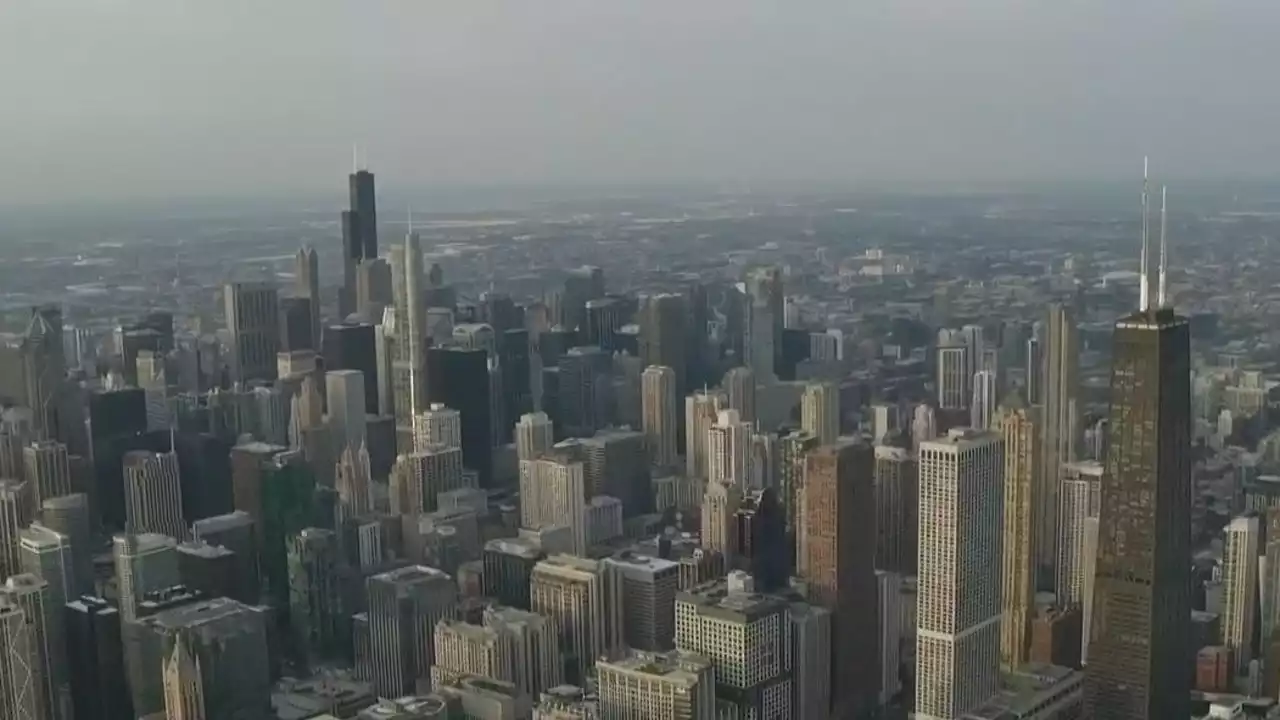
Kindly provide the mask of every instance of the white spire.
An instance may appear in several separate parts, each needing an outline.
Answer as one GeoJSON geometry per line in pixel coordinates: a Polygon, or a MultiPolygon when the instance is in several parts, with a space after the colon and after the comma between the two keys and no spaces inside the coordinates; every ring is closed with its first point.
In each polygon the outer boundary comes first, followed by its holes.
{"type": "Polygon", "coordinates": [[[1166,305],[1167,248],[1166,241],[1167,211],[1167,187],[1162,185],[1160,239],[1158,277],[1158,284],[1157,307],[1163,309],[1166,305]]]}
{"type": "Polygon", "coordinates": [[[1149,273],[1148,262],[1149,254],[1148,199],[1148,158],[1144,155],[1144,168],[1141,204],[1142,216],[1141,239],[1140,278],[1140,288],[1139,311],[1148,311],[1150,305],[1149,290],[1149,273]]]}
{"type": "Polygon", "coordinates": [[[356,173],[359,169],[359,165],[358,146],[355,142],[352,145],[352,174],[356,173]]]}
{"type": "Polygon", "coordinates": [[[408,227],[407,231],[409,235],[413,234],[413,216],[411,207],[409,207],[407,211],[408,217],[408,227]]]}

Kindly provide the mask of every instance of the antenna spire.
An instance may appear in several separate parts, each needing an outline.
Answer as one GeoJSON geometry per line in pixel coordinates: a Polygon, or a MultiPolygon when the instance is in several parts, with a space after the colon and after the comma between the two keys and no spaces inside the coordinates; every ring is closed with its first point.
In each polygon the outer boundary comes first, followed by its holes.
{"type": "Polygon", "coordinates": [[[1149,227],[1148,208],[1149,204],[1148,183],[1148,158],[1144,155],[1144,164],[1143,183],[1141,200],[1142,212],[1141,241],[1140,276],[1140,288],[1139,311],[1146,312],[1150,306],[1149,271],[1149,227]]]}
{"type": "Polygon", "coordinates": [[[1166,238],[1167,216],[1167,187],[1162,185],[1161,202],[1161,220],[1160,235],[1157,308],[1164,308],[1166,304],[1167,249],[1166,238]]]}
{"type": "Polygon", "coordinates": [[[413,233],[413,218],[412,209],[410,206],[407,211],[408,213],[408,233],[411,234],[413,233]]]}
{"type": "Polygon", "coordinates": [[[359,166],[358,145],[353,142],[352,147],[352,174],[358,172],[359,166]]]}

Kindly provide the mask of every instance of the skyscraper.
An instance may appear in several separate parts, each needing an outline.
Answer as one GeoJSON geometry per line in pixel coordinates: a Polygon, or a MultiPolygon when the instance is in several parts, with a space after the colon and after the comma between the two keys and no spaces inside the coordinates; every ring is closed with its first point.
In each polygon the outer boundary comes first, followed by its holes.
{"type": "Polygon", "coordinates": [[[431,348],[427,350],[428,366],[427,379],[429,383],[428,397],[432,403],[438,403],[459,412],[461,443],[466,466],[477,472],[481,487],[489,487],[492,481],[493,453],[493,433],[492,420],[494,408],[487,351],[478,349],[470,350],[453,347],[431,348]]]}
{"type": "Polygon", "coordinates": [[[677,461],[677,443],[679,428],[676,379],[674,371],[667,366],[648,366],[641,375],[642,393],[642,427],[645,434],[651,464],[658,467],[674,467],[677,461]]]}
{"type": "Polygon", "coordinates": [[[1223,582],[1225,593],[1221,623],[1223,644],[1230,648],[1235,658],[1235,668],[1246,668],[1253,657],[1253,648],[1256,632],[1256,619],[1258,612],[1258,558],[1260,554],[1262,537],[1262,522],[1256,515],[1235,517],[1226,527],[1226,541],[1223,554],[1223,582]]]}
{"type": "Polygon", "coordinates": [[[968,358],[969,348],[962,344],[948,344],[937,347],[937,394],[938,408],[942,410],[960,410],[968,407],[970,380],[973,376],[968,372],[969,362],[968,358]]]}
{"type": "Polygon", "coordinates": [[[674,606],[679,580],[680,564],[670,560],[640,556],[624,552],[604,560],[609,572],[615,573],[622,585],[624,638],[628,648],[652,651],[670,649],[675,632],[674,606]]]}
{"type": "Polygon", "coordinates": [[[947,436],[921,444],[919,462],[919,557],[917,602],[916,681],[915,715],[922,720],[948,720],[964,715],[991,698],[999,687],[1001,599],[1001,532],[1003,477],[1003,443],[999,434],[954,428],[947,436]]]}
{"type": "Polygon", "coordinates": [[[1091,637],[1086,675],[1086,712],[1098,720],[1181,717],[1188,714],[1190,615],[1190,467],[1191,435],[1190,388],[1190,331],[1188,321],[1166,306],[1163,241],[1159,297],[1153,307],[1149,299],[1147,263],[1146,206],[1144,201],[1144,234],[1139,311],[1117,321],[1113,337],[1109,436],[1101,494],[1095,593],[1091,617],[1091,637]]]}
{"type": "Polygon", "coordinates": [[[341,455],[335,468],[334,485],[337,495],[336,517],[340,523],[347,519],[365,516],[373,507],[373,486],[371,474],[370,460],[366,445],[362,443],[359,447],[346,446],[341,451],[341,455]]]}
{"type": "Polygon", "coordinates": [[[419,450],[434,446],[443,447],[461,447],[462,425],[460,412],[441,403],[431,403],[427,409],[414,417],[412,422],[413,430],[413,448],[419,450]]]}
{"type": "Polygon", "coordinates": [[[815,383],[805,386],[801,401],[801,419],[802,429],[816,437],[821,445],[830,445],[836,442],[840,431],[840,411],[839,390],[833,385],[825,383],[815,383]]]}
{"type": "Polygon", "coordinates": [[[287,554],[289,585],[289,625],[294,634],[295,650],[308,667],[312,667],[326,659],[336,657],[342,648],[341,629],[344,625],[339,583],[339,565],[341,561],[336,533],[320,528],[307,528],[289,539],[287,554]]]}
{"type": "Polygon", "coordinates": [[[1042,568],[1051,568],[1056,558],[1056,542],[1059,536],[1058,523],[1059,482],[1064,464],[1074,461],[1079,430],[1077,412],[1079,345],[1076,323],[1071,308],[1055,303],[1049,307],[1042,361],[1043,417],[1040,486],[1037,499],[1038,546],[1037,559],[1042,568]]]}
{"type": "Polygon", "coordinates": [[[126,530],[131,533],[157,533],[180,539],[186,536],[187,527],[182,510],[182,497],[177,454],[172,451],[157,454],[149,451],[134,451],[126,454],[124,459],[126,530]]]}
{"type": "Polygon", "coordinates": [[[231,336],[232,354],[232,378],[241,382],[256,380],[274,380],[276,376],[277,355],[280,335],[279,331],[278,300],[276,287],[262,283],[237,282],[227,284],[224,289],[224,315],[226,326],[231,336]]]}
{"type": "Polygon", "coordinates": [[[751,592],[749,588],[734,587],[741,579],[734,574],[727,581],[714,581],[678,594],[676,601],[676,645],[679,650],[703,655],[713,660],[720,688],[717,694],[717,706],[724,717],[795,717],[792,706],[795,658],[791,655],[792,629],[789,603],[779,597],[751,592]]]}
{"type": "Polygon", "coordinates": [[[1038,494],[1041,488],[1037,476],[1041,469],[1039,461],[1040,442],[1036,411],[1026,407],[1018,394],[1006,399],[999,416],[999,428],[1004,444],[1003,490],[1001,664],[1005,669],[1015,671],[1029,660],[1032,623],[1035,613],[1037,543],[1039,539],[1038,494]]]}
{"type": "Polygon", "coordinates": [[[120,612],[104,599],[92,596],[83,596],[68,603],[64,609],[68,678],[74,720],[114,720],[133,716],[132,702],[121,659],[123,655],[120,612]]]}
{"type": "Polygon", "coordinates": [[[326,387],[328,403],[328,425],[333,437],[334,455],[340,457],[344,448],[360,448],[366,440],[367,428],[364,377],[360,371],[352,370],[338,370],[326,372],[326,387]]]}
{"type": "Polygon", "coordinates": [[[715,391],[696,391],[685,399],[686,419],[686,440],[685,447],[687,466],[686,472],[690,477],[703,478],[708,477],[708,435],[711,427],[717,420],[719,412],[725,407],[725,399],[722,393],[715,391]]]}
{"type": "Polygon", "coordinates": [[[309,303],[308,307],[310,318],[312,350],[319,348],[322,339],[320,321],[320,309],[321,303],[319,279],[318,254],[310,245],[301,248],[295,258],[295,288],[294,292],[296,296],[308,299],[309,303]]]}
{"type": "Polygon", "coordinates": [[[721,553],[730,563],[738,551],[734,520],[742,501],[742,488],[736,484],[721,482],[709,482],[706,487],[700,515],[701,523],[701,531],[700,536],[703,547],[721,553]]]}
{"type": "Polygon", "coordinates": [[[69,458],[66,445],[56,441],[37,441],[23,448],[23,465],[29,489],[33,491],[35,506],[39,507],[46,499],[72,494],[73,490],[69,458]]]}
{"type": "Polygon", "coordinates": [[[65,676],[64,652],[61,629],[62,623],[61,606],[54,607],[48,583],[34,575],[22,573],[9,577],[0,588],[0,594],[6,602],[22,608],[24,620],[28,628],[30,672],[36,697],[36,716],[43,718],[60,718],[60,687],[65,676]]]}
{"type": "Polygon", "coordinates": [[[738,412],[732,409],[719,411],[717,421],[708,429],[707,440],[708,482],[713,485],[719,483],[730,484],[745,489],[748,485],[752,458],[751,449],[751,425],[740,419],[738,412]]]}
{"type": "MultiPolygon", "coordinates": [[[[1093,574],[1085,570],[1095,558],[1089,556],[1086,535],[1087,520],[1091,518],[1096,521],[1099,513],[1101,479],[1103,474],[1103,466],[1094,460],[1065,464],[1059,491],[1059,538],[1055,568],[1055,588],[1058,607],[1082,606],[1091,598],[1094,581],[1093,574]]],[[[1084,627],[1083,636],[1088,637],[1088,628],[1084,627]]]]}
{"type": "Polygon", "coordinates": [[[354,168],[349,177],[349,198],[350,208],[355,217],[358,230],[360,253],[360,259],[372,259],[378,257],[378,231],[376,205],[375,180],[374,174],[366,169],[354,168]]]}
{"type": "Polygon", "coordinates": [[[19,541],[19,533],[32,521],[32,510],[30,504],[29,491],[27,483],[14,480],[0,479],[0,574],[4,577],[20,572],[19,541]]]}
{"type": "Polygon", "coordinates": [[[139,535],[131,534],[120,534],[113,537],[113,558],[118,586],[119,606],[123,620],[130,623],[137,618],[138,605],[148,593],[180,584],[180,577],[175,539],[165,535],[148,533],[139,535]]]}
{"type": "Polygon", "coordinates": [[[68,594],[68,598],[94,592],[93,564],[93,545],[92,524],[87,496],[80,493],[47,499],[41,507],[41,521],[44,526],[65,538],[69,542],[71,558],[68,570],[71,577],[71,590],[68,594]]]}
{"type": "Polygon", "coordinates": [[[561,683],[563,662],[554,623],[542,615],[511,607],[491,606],[484,610],[480,625],[454,620],[444,620],[436,626],[434,636],[436,664],[431,671],[434,684],[446,683],[464,675],[478,675],[512,683],[525,695],[533,697],[561,683]]]}
{"type": "Polygon", "coordinates": [[[810,601],[832,612],[833,637],[832,641],[833,663],[832,704],[834,717],[855,716],[876,706],[881,676],[876,654],[867,650],[875,647],[878,627],[876,612],[877,594],[874,565],[875,551],[874,449],[863,442],[848,441],[833,445],[825,445],[809,453],[801,499],[798,574],[809,582],[810,601]]]}
{"type": "Polygon", "coordinates": [[[916,551],[918,502],[917,497],[917,469],[915,459],[907,449],[878,444],[875,448],[875,496],[877,521],[876,568],[906,575],[914,575],[917,561],[916,551]]]}
{"type": "Polygon", "coordinates": [[[974,374],[972,382],[972,400],[970,406],[970,426],[979,429],[985,429],[992,428],[996,412],[996,384],[996,373],[989,371],[979,371],[974,374]]]}
{"type": "Polygon", "coordinates": [[[426,679],[433,663],[433,632],[438,622],[452,616],[457,603],[457,585],[450,576],[439,570],[423,566],[411,566],[369,577],[367,582],[370,647],[373,674],[370,679],[376,693],[385,697],[399,697],[413,692],[416,681],[426,679]]]}
{"type": "Polygon", "coordinates": [[[724,374],[721,384],[726,393],[728,408],[736,410],[744,422],[754,422],[756,418],[756,378],[751,368],[742,366],[732,368],[724,374]]]}
{"type": "Polygon", "coordinates": [[[550,620],[558,629],[560,646],[564,656],[567,682],[582,685],[593,671],[597,659],[617,656],[623,648],[621,585],[616,577],[607,571],[603,562],[569,555],[553,555],[535,565],[530,586],[532,610],[550,620]]]}
{"type": "Polygon", "coordinates": [[[768,383],[775,379],[775,371],[779,363],[782,344],[782,331],[785,325],[785,295],[781,268],[773,266],[751,269],[745,279],[746,292],[750,299],[748,306],[750,317],[748,324],[750,333],[751,365],[761,382],[768,383]]]}
{"type": "Polygon", "coordinates": [[[532,460],[549,450],[554,443],[554,431],[552,422],[546,413],[542,412],[523,414],[516,424],[517,459],[521,461],[532,460]]]}
{"type": "Polygon", "coordinates": [[[618,661],[597,663],[601,717],[611,720],[697,720],[713,717],[716,710],[715,669],[710,659],[694,653],[673,651],[664,653],[636,653],[618,661]]]}
{"type": "Polygon", "coordinates": [[[187,604],[161,612],[153,618],[163,645],[162,670],[165,717],[180,720],[255,717],[271,706],[271,689],[267,637],[267,608],[248,607],[226,597],[187,604]]]}
{"type": "Polygon", "coordinates": [[[423,272],[423,262],[419,235],[411,231],[406,236],[403,247],[392,253],[392,291],[395,323],[391,356],[393,404],[397,427],[398,445],[401,449],[409,447],[407,440],[418,414],[426,410],[429,392],[426,375],[427,367],[426,309],[422,295],[426,288],[423,272]]]}
{"type": "Polygon", "coordinates": [[[38,664],[34,661],[36,649],[35,639],[23,608],[7,600],[0,600],[0,716],[14,720],[44,720],[38,700],[38,664]]]}
{"type": "Polygon", "coordinates": [[[639,355],[645,366],[663,366],[671,368],[675,375],[676,391],[679,396],[688,391],[686,364],[686,352],[688,312],[685,298],[680,294],[662,293],[641,298],[639,314],[640,335],[639,342],[639,355]]]}
{"type": "Polygon", "coordinates": [[[21,342],[20,351],[25,388],[25,403],[32,411],[32,433],[36,439],[60,439],[68,442],[71,428],[70,418],[64,417],[63,406],[66,366],[63,344],[62,309],[54,304],[32,307],[30,322],[21,342]]]}
{"type": "Polygon", "coordinates": [[[587,551],[587,532],[585,510],[588,493],[583,462],[569,452],[557,452],[538,459],[520,462],[521,519],[523,527],[562,526],[570,528],[573,538],[574,554],[585,555],[587,551]]]}

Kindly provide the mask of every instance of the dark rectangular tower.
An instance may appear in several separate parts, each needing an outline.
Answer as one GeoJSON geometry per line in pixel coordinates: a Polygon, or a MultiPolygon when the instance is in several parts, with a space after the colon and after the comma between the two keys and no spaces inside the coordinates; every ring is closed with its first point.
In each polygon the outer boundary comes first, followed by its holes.
{"type": "Polygon", "coordinates": [[[1118,321],[1114,331],[1108,451],[1105,458],[1089,657],[1086,673],[1086,716],[1099,720],[1157,720],[1189,716],[1190,664],[1190,429],[1190,337],[1188,320],[1166,308],[1142,310],[1118,321]]]}
{"type": "Polygon", "coordinates": [[[378,257],[377,223],[374,174],[366,170],[358,170],[349,176],[350,208],[357,217],[361,250],[361,259],[370,259],[378,257]]]}

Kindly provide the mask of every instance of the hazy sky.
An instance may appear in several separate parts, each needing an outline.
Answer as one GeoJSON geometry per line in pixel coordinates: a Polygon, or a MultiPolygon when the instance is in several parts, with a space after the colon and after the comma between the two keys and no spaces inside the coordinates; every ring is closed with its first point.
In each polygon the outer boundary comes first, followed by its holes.
{"type": "Polygon", "coordinates": [[[771,181],[847,182],[1113,178],[1139,173],[1143,152],[1166,177],[1280,176],[1280,3],[1273,0],[296,0],[0,0],[0,197],[16,203],[179,195],[247,195],[258,191],[340,193],[356,141],[384,185],[705,182],[764,185],[771,181]]]}

